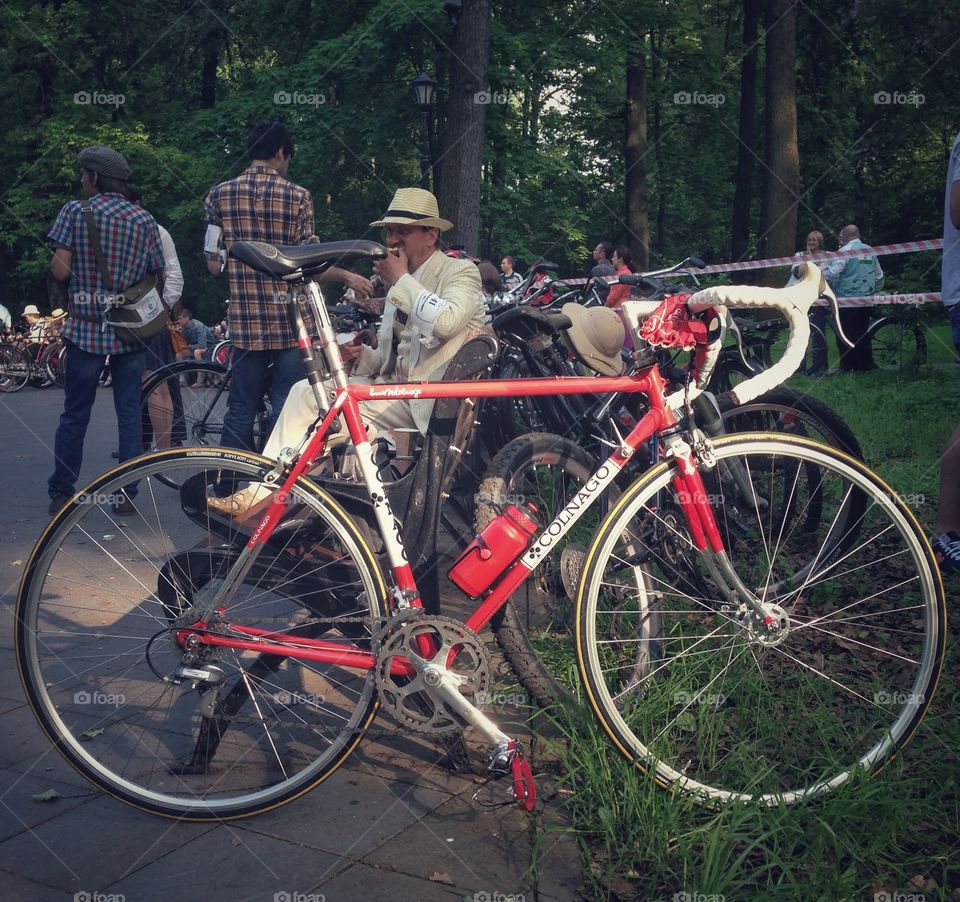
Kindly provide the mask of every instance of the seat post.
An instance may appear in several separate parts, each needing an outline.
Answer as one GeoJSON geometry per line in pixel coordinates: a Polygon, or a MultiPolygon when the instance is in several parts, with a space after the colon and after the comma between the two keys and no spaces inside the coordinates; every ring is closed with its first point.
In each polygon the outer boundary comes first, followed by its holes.
{"type": "Polygon", "coordinates": [[[329,411],[329,401],[323,389],[323,381],[329,373],[337,387],[344,388],[348,385],[348,376],[342,360],[330,317],[319,285],[313,279],[304,283],[304,291],[293,293],[289,306],[292,322],[307,375],[307,379],[312,389],[320,411],[325,412],[329,411]],[[306,329],[299,305],[301,298],[310,306],[317,324],[326,369],[315,355],[311,337],[306,329]]]}

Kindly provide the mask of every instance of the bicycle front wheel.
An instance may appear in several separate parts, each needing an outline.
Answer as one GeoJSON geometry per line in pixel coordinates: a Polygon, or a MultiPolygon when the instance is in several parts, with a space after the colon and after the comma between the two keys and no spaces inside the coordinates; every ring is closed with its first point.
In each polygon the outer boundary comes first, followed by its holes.
{"type": "Polygon", "coordinates": [[[648,470],[631,487],[601,527],[590,549],[577,601],[577,653],[590,704],[619,750],[664,786],[708,803],[753,799],[769,805],[791,804],[820,795],[880,768],[913,734],[929,705],[942,667],[945,630],[944,590],[927,541],[912,515],[896,495],[862,464],[827,447],[797,437],[728,436],[715,442],[716,472],[740,470],[740,488],[705,478],[711,503],[742,591],[762,602],[769,623],[756,616],[744,596],[720,591],[722,561],[694,549],[672,481],[675,471],[666,461],[648,470]],[[653,638],[645,637],[638,620],[656,612],[661,626],[653,638]],[[652,590],[635,578],[641,565],[652,580],[652,590]]]}
{"type": "Polygon", "coordinates": [[[259,518],[244,525],[208,508],[207,499],[263,479],[273,465],[265,459],[243,453],[185,449],[157,453],[123,464],[93,482],[57,515],[31,554],[17,599],[17,656],[27,697],[44,730],[67,760],[94,784],[125,802],[161,815],[196,820],[229,819],[268,810],[301,795],[331,774],[353,750],[376,710],[373,670],[276,653],[278,645],[294,652],[304,640],[323,639],[337,647],[371,650],[371,636],[385,610],[385,585],[375,558],[357,528],[331,498],[304,478],[292,487],[283,519],[243,574],[235,566],[259,518]],[[231,593],[206,624],[197,627],[197,609],[229,580],[237,581],[231,593]],[[140,484],[133,515],[119,517],[111,508],[122,488],[140,484]],[[245,640],[249,647],[211,645],[184,638],[188,632],[245,640]],[[256,651],[257,639],[271,642],[270,653],[256,651]],[[180,485],[178,494],[156,483],[180,485]]]}

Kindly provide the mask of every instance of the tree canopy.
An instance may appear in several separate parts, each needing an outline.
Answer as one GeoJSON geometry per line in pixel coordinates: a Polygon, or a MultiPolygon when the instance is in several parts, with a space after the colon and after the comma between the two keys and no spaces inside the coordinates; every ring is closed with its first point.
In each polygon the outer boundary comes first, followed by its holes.
{"type": "MultiPolygon", "coordinates": [[[[744,16],[757,15],[757,0],[710,0],[704,3],[609,0],[464,0],[460,24],[453,26],[439,0],[362,0],[349,4],[317,0],[189,3],[176,0],[29,2],[9,0],[0,59],[0,164],[0,292],[7,306],[50,305],[46,232],[63,202],[80,194],[75,154],[86,144],[109,143],[127,156],[146,205],[173,234],[187,278],[185,297],[208,319],[221,313],[226,283],[208,278],[202,257],[203,199],[210,186],[243,170],[245,133],[255,121],[280,117],[293,132],[297,148],[289,175],[315,195],[317,233],[324,241],[365,235],[397,187],[419,183],[420,117],[410,84],[422,67],[438,81],[432,145],[440,204],[470,218],[467,241],[484,258],[513,253],[522,267],[539,258],[555,259],[567,274],[583,272],[598,239],[648,248],[651,267],[691,254],[716,262],[730,260],[738,228],[747,257],[773,246],[798,248],[811,228],[831,237],[847,222],[856,222],[872,244],[940,236],[945,163],[960,120],[954,96],[960,11],[953,3],[762,4],[753,41],[744,16]],[[489,24],[489,54],[467,54],[471,41],[479,20],[489,24]],[[755,78],[743,63],[753,49],[755,78]],[[791,183],[791,152],[799,166],[791,183]]],[[[938,255],[892,260],[890,286],[920,291],[939,287],[938,255]]]]}

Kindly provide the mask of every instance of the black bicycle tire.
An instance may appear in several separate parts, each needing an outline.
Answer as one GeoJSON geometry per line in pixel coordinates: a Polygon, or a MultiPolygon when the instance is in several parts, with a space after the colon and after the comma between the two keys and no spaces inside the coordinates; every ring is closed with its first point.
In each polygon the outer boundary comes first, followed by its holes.
{"type": "MultiPolygon", "coordinates": [[[[820,440],[860,460],[864,459],[863,451],[853,431],[842,417],[829,405],[820,399],[784,386],[778,386],[746,404],[736,404],[729,394],[719,396],[718,401],[725,424],[736,420],[736,416],[769,410],[775,412],[795,412],[799,419],[817,430],[816,440],[820,440]]],[[[765,427],[761,430],[754,427],[750,431],[773,431],[765,427]]]]}
{"type": "MultiPolygon", "coordinates": [[[[693,787],[685,785],[689,777],[681,773],[678,779],[670,764],[645,760],[642,742],[610,706],[615,704],[604,684],[603,671],[591,622],[591,610],[596,606],[590,595],[603,584],[606,563],[614,554],[612,543],[636,514],[634,508],[645,494],[658,498],[657,491],[669,478],[668,463],[662,462],[640,476],[611,511],[592,543],[577,598],[577,644],[578,664],[591,708],[618,750],[640,770],[650,771],[660,786],[671,791],[690,794],[698,802],[712,806],[729,795],[726,790],[700,783],[693,787]]],[[[730,457],[742,449],[743,453],[770,454],[801,453],[840,468],[838,472],[851,472],[873,491],[875,499],[883,496],[885,509],[894,511],[901,527],[914,543],[915,561],[923,570],[928,593],[927,613],[932,632],[927,632],[927,655],[908,696],[901,703],[917,704],[887,749],[883,732],[875,749],[884,749],[883,757],[872,761],[867,773],[871,775],[887,764],[915,733],[932,700],[942,670],[945,648],[946,607],[943,586],[924,532],[902,500],[865,465],[828,447],[795,436],[749,435],[729,435],[717,441],[716,450],[726,449],[730,457]]],[[[767,804],[795,804],[813,796],[794,793],[776,793],[753,797],[767,804]]],[[[657,669],[666,676],[672,670],[683,676],[684,665],[667,654],[668,665],[657,669]]],[[[817,795],[831,791],[836,785],[821,780],[809,791],[817,795]]],[[[857,762],[847,762],[847,773],[838,775],[845,781],[858,774],[857,762]]],[[[894,591],[892,615],[899,611],[900,595],[894,591]]],[[[881,555],[875,563],[879,571],[886,568],[887,558],[881,555]]],[[[853,580],[860,578],[860,570],[851,565],[850,575],[853,580]]],[[[866,602],[876,597],[872,589],[866,589],[866,602]]],[[[702,647],[695,645],[698,655],[704,655],[702,647]]],[[[840,608],[840,615],[848,611],[849,605],[840,608]]],[[[789,730],[784,734],[789,743],[792,734],[789,730]]],[[[856,620],[856,615],[847,613],[847,619],[856,620]]]]}
{"type": "Polygon", "coordinates": [[[7,393],[17,392],[27,385],[31,377],[32,368],[29,356],[21,348],[9,343],[4,343],[0,348],[4,354],[9,356],[12,360],[17,361],[17,376],[10,379],[0,380],[0,391],[7,393]],[[22,379],[19,377],[22,372],[22,379]]]}
{"type": "MultiPolygon", "coordinates": [[[[511,441],[494,457],[480,486],[474,513],[474,529],[479,534],[498,514],[511,494],[510,487],[535,456],[554,453],[563,464],[564,470],[583,484],[597,468],[597,462],[582,448],[570,439],[546,433],[531,433],[511,441]]],[[[570,699],[570,693],[555,677],[543,662],[531,642],[520,612],[511,598],[497,613],[491,621],[491,627],[506,658],[521,684],[538,706],[545,708],[570,699]]],[[[538,582],[543,576],[534,573],[516,591],[529,594],[527,603],[536,605],[549,603],[548,594],[538,582]]]]}
{"type": "MultiPolygon", "coordinates": [[[[238,468],[253,478],[263,477],[275,465],[266,458],[238,451],[210,449],[204,456],[195,449],[173,449],[140,457],[115,467],[85,487],[73,502],[64,506],[43,533],[31,553],[18,594],[16,606],[17,663],[29,704],[45,733],[63,757],[87,779],[118,800],[151,813],[180,820],[208,822],[235,819],[275,809],[305,794],[335,772],[352,753],[375,714],[379,704],[375,691],[370,691],[369,697],[359,702],[354,718],[358,725],[346,728],[328,762],[302,778],[282,781],[291,785],[257,794],[256,799],[232,801],[217,807],[201,804],[188,794],[178,797],[141,787],[137,794],[124,786],[132,781],[122,771],[114,772],[83,746],[84,734],[76,735],[62,722],[35,650],[37,629],[34,621],[38,607],[46,600],[43,587],[56,553],[78,522],[96,505],[84,503],[83,498],[99,498],[123,485],[139,480],[142,486],[158,466],[180,461],[198,469],[238,468]]],[[[299,479],[296,488],[323,512],[327,522],[342,531],[369,588],[364,596],[374,616],[383,617],[387,609],[386,585],[375,554],[351,519],[328,493],[306,478],[299,479]]]]}
{"type": "Polygon", "coordinates": [[[921,324],[893,316],[885,316],[869,324],[867,336],[872,348],[878,334],[885,331],[895,331],[900,335],[905,336],[909,334],[910,338],[904,338],[901,354],[898,355],[897,368],[902,370],[906,364],[910,368],[915,369],[926,364],[928,357],[928,351],[926,335],[921,324]],[[911,342],[911,346],[907,348],[907,342],[911,342]]]}

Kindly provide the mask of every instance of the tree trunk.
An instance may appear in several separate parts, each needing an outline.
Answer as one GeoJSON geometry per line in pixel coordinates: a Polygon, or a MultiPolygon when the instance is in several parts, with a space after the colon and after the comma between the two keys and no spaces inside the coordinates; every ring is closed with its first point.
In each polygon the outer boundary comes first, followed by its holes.
{"type": "Polygon", "coordinates": [[[201,77],[200,105],[205,108],[214,108],[216,101],[217,68],[219,64],[220,54],[221,36],[218,31],[214,30],[206,34],[203,41],[203,57],[201,77]]]}
{"type": "Polygon", "coordinates": [[[643,46],[639,41],[632,41],[627,53],[626,72],[625,135],[624,147],[625,169],[626,217],[629,248],[637,267],[641,270],[649,269],[649,217],[647,201],[647,167],[646,62],[643,46]]]}
{"type": "Polygon", "coordinates": [[[735,261],[743,259],[748,255],[751,201],[753,196],[753,180],[756,127],[756,76],[758,52],[758,30],[760,10],[759,0],[744,0],[743,45],[746,50],[741,63],[741,93],[740,97],[738,158],[735,177],[735,189],[731,235],[731,259],[735,261]]]}
{"type": "Polygon", "coordinates": [[[500,97],[490,95],[487,81],[491,32],[491,0],[464,0],[459,22],[453,34],[449,59],[450,73],[446,120],[440,144],[442,164],[437,180],[436,189],[441,215],[453,222],[455,227],[444,236],[447,243],[464,245],[468,252],[474,252],[478,246],[480,196],[486,110],[490,103],[502,101],[500,97]]]}
{"type": "Polygon", "coordinates": [[[796,7],[793,0],[773,0],[766,8],[765,165],[758,252],[761,257],[790,255],[796,250],[799,181],[799,162],[796,103],[796,7]]]}
{"type": "Polygon", "coordinates": [[[663,28],[658,28],[650,31],[650,39],[652,52],[651,61],[651,74],[654,85],[653,120],[653,135],[658,187],[658,204],[656,222],[656,250],[661,259],[665,251],[666,241],[667,191],[665,181],[665,166],[663,162],[662,144],[663,138],[662,124],[661,83],[661,74],[659,62],[662,57],[663,43],[663,28]]]}

